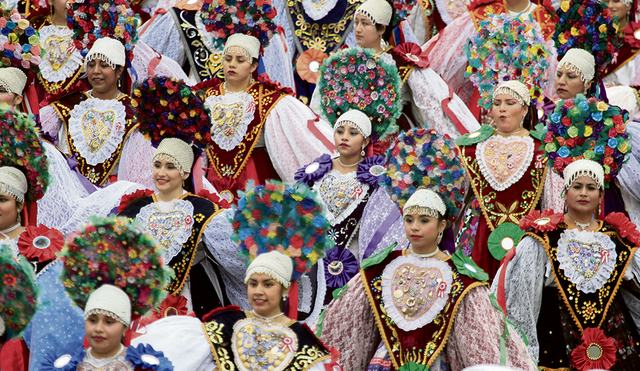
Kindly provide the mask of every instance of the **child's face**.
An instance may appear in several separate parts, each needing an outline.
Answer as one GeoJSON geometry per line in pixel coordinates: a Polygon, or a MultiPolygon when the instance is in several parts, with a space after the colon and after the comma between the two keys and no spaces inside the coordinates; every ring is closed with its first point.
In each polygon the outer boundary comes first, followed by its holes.
{"type": "Polygon", "coordinates": [[[110,357],[116,355],[120,349],[121,342],[127,329],[125,325],[111,317],[96,313],[89,316],[85,321],[85,331],[86,337],[91,347],[91,354],[97,359],[110,357]]]}

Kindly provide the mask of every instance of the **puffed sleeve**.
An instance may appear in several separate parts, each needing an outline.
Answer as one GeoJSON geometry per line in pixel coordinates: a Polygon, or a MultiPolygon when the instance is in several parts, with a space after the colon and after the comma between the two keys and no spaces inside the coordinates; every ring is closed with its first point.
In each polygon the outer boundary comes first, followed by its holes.
{"type": "Polygon", "coordinates": [[[156,51],[176,61],[179,65],[183,65],[185,61],[185,52],[184,47],[179,30],[174,19],[174,15],[170,11],[165,14],[156,18],[148,27],[140,37],[140,41],[151,47],[156,51]]]}
{"type": "Polygon", "coordinates": [[[118,167],[118,180],[128,181],[141,184],[150,189],[155,189],[155,185],[153,179],[153,159],[156,150],[152,146],[150,141],[144,138],[144,135],[137,130],[134,130],[124,144],[118,167]]]}

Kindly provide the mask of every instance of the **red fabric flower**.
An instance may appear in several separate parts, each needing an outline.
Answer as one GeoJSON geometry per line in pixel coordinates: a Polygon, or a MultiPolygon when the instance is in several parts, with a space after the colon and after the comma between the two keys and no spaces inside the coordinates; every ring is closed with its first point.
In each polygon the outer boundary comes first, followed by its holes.
{"type": "Polygon", "coordinates": [[[624,42],[628,43],[631,47],[631,48],[635,49],[640,48],[640,23],[636,22],[629,22],[628,26],[624,30],[625,33],[624,42]]]}
{"type": "Polygon", "coordinates": [[[556,229],[557,224],[564,221],[564,215],[561,213],[555,213],[551,210],[545,210],[541,213],[539,210],[535,210],[524,217],[520,221],[519,225],[521,230],[525,230],[533,228],[537,232],[547,232],[556,229]]]}
{"type": "Polygon", "coordinates": [[[198,194],[198,196],[208,199],[214,203],[215,204],[221,207],[226,209],[230,208],[230,206],[229,202],[225,199],[219,196],[208,191],[203,189],[198,194]]]}
{"type": "Polygon", "coordinates": [[[57,252],[61,251],[64,244],[64,238],[61,232],[55,229],[41,225],[28,227],[20,236],[18,242],[18,246],[21,254],[31,261],[37,260],[39,262],[43,262],[55,259],[57,252]]]}
{"type": "Polygon", "coordinates": [[[614,212],[606,216],[605,221],[610,224],[614,226],[618,231],[621,237],[626,238],[636,246],[640,246],[640,233],[637,229],[635,224],[629,220],[629,218],[624,214],[620,212],[614,212]]]}
{"type": "Polygon", "coordinates": [[[163,301],[157,308],[152,311],[152,317],[155,319],[159,319],[174,315],[185,315],[196,316],[193,312],[189,313],[187,306],[187,299],[183,296],[179,295],[175,297],[171,295],[167,295],[167,296],[163,301]]]}
{"type": "Polygon", "coordinates": [[[616,350],[613,339],[607,338],[601,329],[589,327],[584,330],[582,336],[582,342],[572,353],[572,357],[571,366],[583,371],[594,369],[610,369],[614,364],[616,360],[616,350]]]}
{"type": "Polygon", "coordinates": [[[122,197],[120,205],[118,207],[118,213],[119,213],[126,209],[130,203],[138,198],[153,195],[154,191],[147,189],[143,190],[138,190],[133,193],[129,194],[126,195],[122,197]]]}
{"type": "Polygon", "coordinates": [[[402,43],[394,48],[392,52],[397,55],[402,57],[404,61],[410,64],[419,68],[425,68],[429,66],[428,53],[422,51],[420,46],[414,43],[402,43]]]}
{"type": "Polygon", "coordinates": [[[304,80],[310,83],[315,84],[318,82],[320,75],[319,69],[323,62],[328,56],[327,54],[317,49],[311,48],[306,51],[299,56],[296,62],[296,69],[300,77],[304,80]]]}

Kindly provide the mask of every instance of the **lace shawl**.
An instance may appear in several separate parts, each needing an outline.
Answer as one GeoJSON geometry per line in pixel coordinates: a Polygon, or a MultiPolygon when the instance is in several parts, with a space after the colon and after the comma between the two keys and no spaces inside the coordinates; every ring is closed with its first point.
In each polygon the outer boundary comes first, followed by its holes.
{"type": "Polygon", "coordinates": [[[371,195],[364,210],[360,223],[360,231],[358,240],[359,250],[358,262],[367,257],[374,254],[396,242],[402,241],[405,237],[404,223],[400,212],[395,204],[391,199],[384,187],[378,187],[371,195]],[[381,228],[387,219],[391,224],[388,230],[383,232],[381,228]],[[380,241],[373,241],[374,237],[380,241]]]}

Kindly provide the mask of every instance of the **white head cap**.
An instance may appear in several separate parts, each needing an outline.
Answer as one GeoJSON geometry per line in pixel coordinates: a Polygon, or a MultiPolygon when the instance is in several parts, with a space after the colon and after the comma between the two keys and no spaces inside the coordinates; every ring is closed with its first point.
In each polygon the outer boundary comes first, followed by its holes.
{"type": "Polygon", "coordinates": [[[27,76],[20,69],[13,67],[5,67],[0,69],[0,87],[9,92],[13,93],[17,95],[22,95],[27,81],[27,76]]]}
{"type": "Polygon", "coordinates": [[[497,88],[494,91],[492,97],[495,99],[496,96],[500,94],[507,94],[517,99],[520,104],[524,106],[529,106],[531,100],[529,90],[524,84],[519,81],[515,80],[505,81],[499,84],[497,88]]]}
{"type": "Polygon", "coordinates": [[[121,42],[115,39],[107,37],[97,39],[88,53],[85,58],[85,64],[95,59],[99,59],[107,63],[115,70],[117,66],[125,66],[126,61],[125,48],[121,42]]]}
{"type": "Polygon", "coordinates": [[[563,172],[565,192],[577,178],[583,176],[587,176],[593,179],[596,183],[599,189],[604,189],[604,169],[600,164],[594,161],[585,159],[579,159],[566,166],[563,172]]]}
{"type": "Polygon", "coordinates": [[[631,7],[631,6],[633,2],[633,0],[620,0],[621,2],[625,4],[625,6],[630,7],[631,7]]]}
{"type": "Polygon", "coordinates": [[[108,284],[104,284],[93,292],[89,297],[85,309],[84,319],[86,320],[90,315],[98,313],[112,318],[120,322],[126,326],[129,326],[131,319],[131,302],[129,296],[121,289],[115,286],[108,284]]]}
{"type": "Polygon", "coordinates": [[[418,189],[409,199],[406,203],[403,209],[403,215],[427,215],[435,218],[444,217],[446,213],[446,206],[440,196],[432,190],[424,189],[418,189]]]}
{"type": "Polygon", "coordinates": [[[354,15],[361,14],[367,17],[374,25],[379,24],[389,26],[393,15],[393,10],[390,4],[385,0],[366,0],[356,11],[354,15]]]}
{"type": "Polygon", "coordinates": [[[261,254],[256,257],[247,269],[244,283],[247,283],[251,276],[256,273],[268,275],[269,276],[280,283],[286,288],[290,287],[293,270],[293,263],[291,262],[291,258],[277,251],[269,251],[271,252],[261,254]]]}
{"type": "Polygon", "coordinates": [[[230,51],[237,51],[239,50],[243,53],[248,57],[252,59],[258,59],[260,51],[260,43],[259,39],[253,36],[248,35],[239,33],[236,33],[228,37],[228,38],[223,51],[223,56],[227,54],[230,51]]]}
{"type": "Polygon", "coordinates": [[[336,128],[342,125],[347,125],[354,128],[363,135],[364,138],[368,138],[371,134],[371,122],[368,116],[362,112],[357,110],[349,110],[341,115],[337,120],[334,126],[336,128]]]}
{"type": "Polygon", "coordinates": [[[0,190],[10,195],[18,202],[23,203],[28,189],[27,180],[23,172],[16,168],[8,166],[2,166],[0,169],[0,190]]]}
{"type": "Polygon", "coordinates": [[[560,61],[557,68],[565,67],[570,70],[580,75],[581,80],[585,83],[592,81],[595,75],[595,59],[592,54],[585,50],[576,48],[573,48],[568,50],[564,56],[560,61]]]}
{"type": "Polygon", "coordinates": [[[194,158],[191,145],[190,145],[178,138],[165,138],[160,143],[155,153],[153,160],[154,162],[159,159],[164,159],[167,161],[171,161],[178,169],[182,177],[186,173],[190,173],[194,158]]]}

